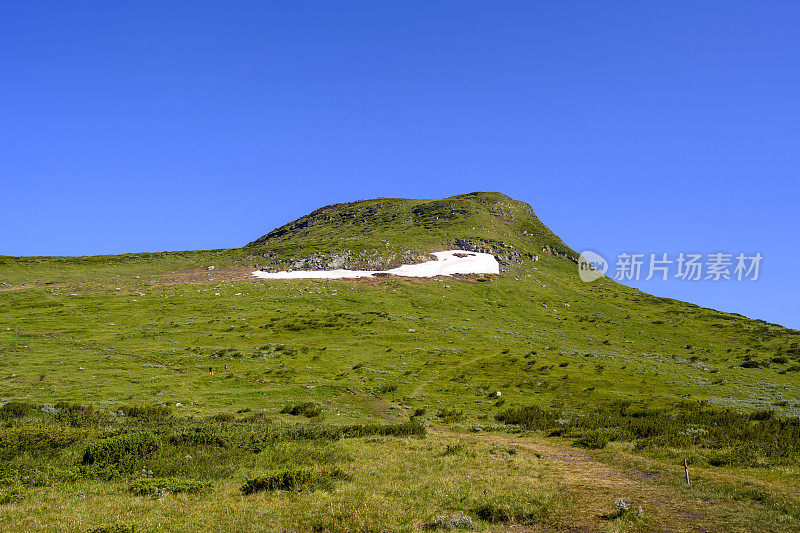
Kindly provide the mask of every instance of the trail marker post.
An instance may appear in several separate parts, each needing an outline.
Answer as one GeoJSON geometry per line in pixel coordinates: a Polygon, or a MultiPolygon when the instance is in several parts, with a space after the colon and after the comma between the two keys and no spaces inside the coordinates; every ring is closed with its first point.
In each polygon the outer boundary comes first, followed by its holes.
{"type": "Polygon", "coordinates": [[[685,459],[684,458],[684,463],[685,475],[687,486],[691,485],[690,484],[690,480],[689,477],[687,460],[685,459]]]}

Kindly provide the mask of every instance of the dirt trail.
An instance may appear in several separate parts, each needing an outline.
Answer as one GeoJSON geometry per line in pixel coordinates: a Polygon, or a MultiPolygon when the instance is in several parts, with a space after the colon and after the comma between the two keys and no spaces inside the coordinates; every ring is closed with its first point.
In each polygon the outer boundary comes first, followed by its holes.
{"type": "MultiPolygon", "coordinates": [[[[579,531],[602,531],[612,529],[619,523],[608,516],[615,510],[614,501],[623,497],[632,504],[633,510],[642,505],[646,518],[641,527],[649,531],[726,531],[724,524],[715,523],[704,507],[704,502],[679,492],[671,485],[659,479],[662,475],[681,477],[684,471],[676,465],[674,472],[665,473],[631,468],[621,468],[603,461],[591,452],[572,447],[565,443],[539,436],[523,437],[489,434],[469,434],[455,433],[445,428],[431,428],[432,433],[449,434],[504,446],[515,446],[529,450],[541,456],[544,461],[557,472],[557,476],[569,495],[575,499],[572,509],[580,509],[580,513],[569,516],[569,529],[579,531]]],[[[633,530],[640,529],[631,524],[633,530]]]]}

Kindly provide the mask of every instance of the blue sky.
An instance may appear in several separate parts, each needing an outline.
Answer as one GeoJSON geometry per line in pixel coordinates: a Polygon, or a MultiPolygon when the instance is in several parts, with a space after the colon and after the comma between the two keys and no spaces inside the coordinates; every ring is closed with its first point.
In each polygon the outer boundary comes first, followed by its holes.
{"type": "Polygon", "coordinates": [[[235,247],[324,204],[381,196],[435,198],[477,190],[496,190],[532,204],[541,219],[575,249],[592,249],[612,258],[619,252],[760,252],[764,257],[758,282],[640,282],[643,290],[800,328],[797,239],[800,156],[800,5],[796,2],[262,2],[77,2],[5,2],[0,32],[0,255],[67,255],[235,247]]]}

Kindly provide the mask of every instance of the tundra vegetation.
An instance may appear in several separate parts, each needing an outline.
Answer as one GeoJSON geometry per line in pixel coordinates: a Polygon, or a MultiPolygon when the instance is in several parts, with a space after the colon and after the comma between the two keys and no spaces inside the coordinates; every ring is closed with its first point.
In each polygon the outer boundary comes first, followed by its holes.
{"type": "Polygon", "coordinates": [[[0,257],[0,520],[7,531],[362,531],[542,529],[724,531],[787,531],[800,529],[800,421],[800,334],[796,330],[646,294],[605,279],[585,284],[578,279],[575,253],[537,219],[529,206],[495,193],[479,193],[438,200],[382,199],[325,207],[238,249],[87,257],[0,257]],[[427,259],[429,252],[457,247],[491,250],[502,262],[501,275],[425,279],[381,278],[354,280],[255,280],[248,275],[256,268],[384,268],[427,259]],[[689,465],[691,485],[685,483],[683,460],[689,465]]]}

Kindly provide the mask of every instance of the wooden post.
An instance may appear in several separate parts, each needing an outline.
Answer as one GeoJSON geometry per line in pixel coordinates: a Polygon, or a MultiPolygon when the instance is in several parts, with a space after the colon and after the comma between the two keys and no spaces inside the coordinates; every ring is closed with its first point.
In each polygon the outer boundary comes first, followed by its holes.
{"type": "Polygon", "coordinates": [[[689,477],[687,460],[685,458],[684,461],[685,474],[687,486],[690,485],[690,481],[689,477]]]}

